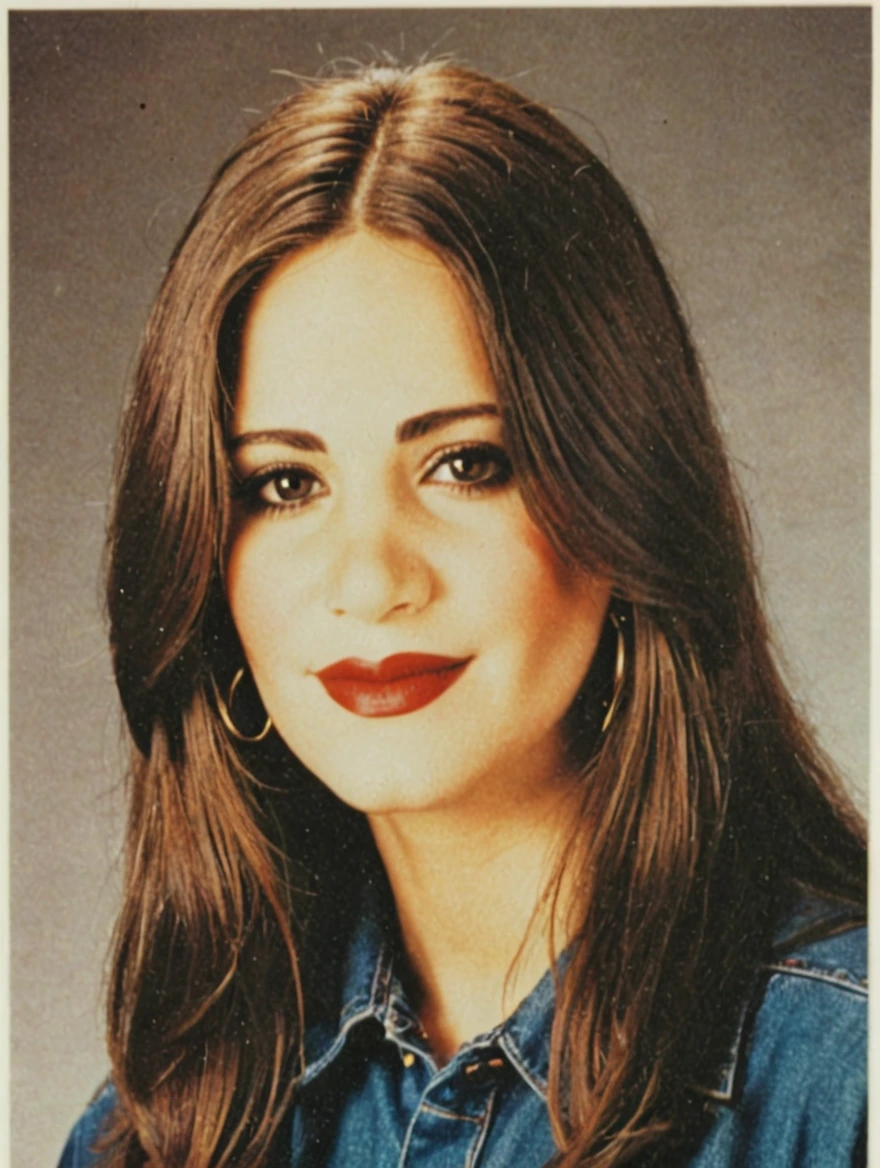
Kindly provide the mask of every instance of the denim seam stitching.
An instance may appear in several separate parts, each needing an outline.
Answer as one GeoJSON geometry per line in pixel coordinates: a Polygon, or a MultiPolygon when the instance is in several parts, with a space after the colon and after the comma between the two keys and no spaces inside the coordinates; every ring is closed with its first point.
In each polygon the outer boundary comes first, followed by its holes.
{"type": "Polygon", "coordinates": [[[412,1140],[414,1130],[422,1107],[425,1100],[426,1089],[420,1098],[419,1105],[415,1108],[407,1126],[398,1163],[398,1168],[404,1168],[406,1160],[412,1140]]]}
{"type": "Polygon", "coordinates": [[[735,1034],[728,1051],[727,1059],[722,1069],[717,1086],[709,1087],[697,1083],[694,1087],[696,1093],[715,1102],[731,1105],[735,1095],[742,1059],[746,1030],[754,1013],[756,1001],[763,1000],[763,995],[758,995],[758,987],[762,979],[756,976],[751,990],[740,1010],[735,1034]]]}
{"type": "Polygon", "coordinates": [[[376,1015],[383,1024],[388,1013],[392,975],[391,963],[387,945],[384,941],[379,954],[371,988],[370,1000],[376,1015]]]}
{"type": "Polygon", "coordinates": [[[497,1042],[505,1051],[516,1069],[529,1086],[538,1094],[542,1101],[546,1102],[547,1096],[547,1083],[538,1075],[530,1070],[524,1058],[513,1039],[508,1033],[503,1033],[497,1042]]]}
{"type": "Polygon", "coordinates": [[[323,1056],[309,1065],[300,1077],[299,1085],[304,1086],[312,1082],[317,1075],[336,1058],[344,1045],[346,1037],[353,1027],[359,1022],[374,1016],[372,1009],[366,1009],[359,1013],[353,1014],[347,1017],[337,1034],[335,1040],[323,1056]]]}
{"type": "Polygon", "coordinates": [[[498,1091],[496,1086],[490,1093],[480,1123],[480,1130],[467,1155],[464,1168],[474,1168],[485,1144],[498,1091]]]}
{"type": "Polygon", "coordinates": [[[485,1113],[483,1113],[479,1116],[473,1116],[465,1115],[443,1108],[436,1104],[431,1103],[427,1101],[423,1101],[420,1105],[419,1110],[445,1119],[469,1122],[475,1124],[481,1124],[485,1113]]]}
{"type": "Polygon", "coordinates": [[[823,983],[851,993],[862,998],[868,998],[868,991],[866,986],[861,985],[856,981],[848,979],[853,975],[847,974],[847,979],[836,976],[827,971],[809,967],[801,968],[777,964],[770,964],[762,967],[774,975],[785,975],[823,983]]]}

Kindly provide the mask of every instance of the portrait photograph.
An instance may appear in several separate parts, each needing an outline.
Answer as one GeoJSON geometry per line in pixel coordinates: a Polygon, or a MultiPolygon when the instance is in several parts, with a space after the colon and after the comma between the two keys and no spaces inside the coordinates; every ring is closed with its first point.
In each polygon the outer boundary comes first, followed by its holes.
{"type": "Polygon", "coordinates": [[[871,9],[866,7],[422,8],[9,9],[9,313],[11,1165],[69,1168],[614,1168],[795,1168],[866,1164],[865,846],[869,759],[871,9]]]}

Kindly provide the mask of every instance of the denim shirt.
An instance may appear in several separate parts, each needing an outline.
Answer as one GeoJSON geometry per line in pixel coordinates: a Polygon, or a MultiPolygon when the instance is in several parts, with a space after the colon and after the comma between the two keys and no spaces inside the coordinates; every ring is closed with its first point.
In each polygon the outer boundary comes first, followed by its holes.
{"type": "MultiPolygon", "coordinates": [[[[296,1168],[542,1168],[555,1154],[547,1106],[550,1031],[556,994],[550,971],[504,1023],[461,1047],[448,1065],[437,1065],[396,974],[387,933],[373,915],[365,915],[356,927],[343,968],[336,1013],[306,1026],[305,1069],[297,1088],[284,1163],[296,1168]]],[[[780,929],[773,958],[759,971],[752,1000],[743,1008],[739,1030],[721,1079],[705,1089],[708,1131],[686,1168],[835,1168],[866,1163],[866,934],[830,905],[810,900],[780,929]]],[[[88,1149],[116,1098],[112,1086],[107,1084],[77,1124],[62,1155],[59,1168],[90,1168],[97,1163],[88,1149]]]]}

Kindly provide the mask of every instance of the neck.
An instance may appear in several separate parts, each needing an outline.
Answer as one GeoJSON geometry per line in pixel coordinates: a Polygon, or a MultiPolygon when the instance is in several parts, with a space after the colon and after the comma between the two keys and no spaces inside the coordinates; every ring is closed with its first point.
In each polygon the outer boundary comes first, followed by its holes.
{"type": "Polygon", "coordinates": [[[438,1061],[446,1062],[462,1043],[497,1026],[531,990],[568,940],[562,924],[567,898],[561,894],[554,905],[552,880],[573,811],[573,789],[567,784],[506,807],[465,814],[455,809],[403,812],[369,816],[370,825],[393,890],[406,952],[421,991],[420,1018],[438,1061]]]}

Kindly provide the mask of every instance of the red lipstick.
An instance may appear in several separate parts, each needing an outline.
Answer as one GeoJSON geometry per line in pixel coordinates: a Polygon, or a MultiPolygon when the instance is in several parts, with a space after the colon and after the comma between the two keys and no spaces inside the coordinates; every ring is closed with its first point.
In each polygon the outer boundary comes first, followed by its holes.
{"type": "Polygon", "coordinates": [[[442,695],[461,675],[471,658],[458,659],[428,654],[404,653],[391,656],[376,663],[354,658],[341,660],[315,673],[331,698],[346,710],[364,717],[388,717],[409,713],[428,705],[442,695]]]}

